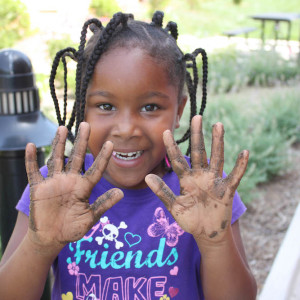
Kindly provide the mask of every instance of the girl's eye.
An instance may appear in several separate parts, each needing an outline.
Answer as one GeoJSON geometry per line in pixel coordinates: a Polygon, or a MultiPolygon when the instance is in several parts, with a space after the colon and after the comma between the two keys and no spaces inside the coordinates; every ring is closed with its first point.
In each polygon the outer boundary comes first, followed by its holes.
{"type": "Polygon", "coordinates": [[[114,111],[115,109],[116,108],[112,105],[107,103],[105,104],[101,104],[98,106],[101,110],[108,111],[114,111]]]}
{"type": "Polygon", "coordinates": [[[148,104],[144,106],[141,110],[143,112],[149,112],[156,111],[159,107],[155,104],[148,104]]]}

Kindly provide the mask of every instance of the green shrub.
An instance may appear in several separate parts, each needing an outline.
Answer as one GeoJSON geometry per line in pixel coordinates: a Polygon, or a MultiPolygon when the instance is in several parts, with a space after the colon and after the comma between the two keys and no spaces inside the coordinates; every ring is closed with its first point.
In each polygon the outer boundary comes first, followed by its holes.
{"type": "Polygon", "coordinates": [[[265,128],[270,132],[274,130],[274,123],[275,121],[278,130],[285,140],[289,140],[297,142],[300,142],[300,98],[299,93],[295,92],[292,92],[281,95],[276,95],[267,101],[265,99],[262,103],[262,117],[265,121],[265,128]],[[266,115],[270,115],[270,117],[266,117],[266,115]]]}
{"type": "Polygon", "coordinates": [[[30,18],[25,5],[19,0],[0,0],[0,29],[1,27],[0,36],[0,49],[4,48],[13,47],[14,43],[28,35],[30,31],[30,18]]]}
{"type": "Polygon", "coordinates": [[[243,87],[247,84],[247,70],[243,66],[244,61],[239,52],[238,52],[233,48],[228,48],[225,50],[220,50],[213,53],[208,56],[209,67],[208,78],[208,86],[209,90],[215,93],[224,93],[229,92],[232,90],[238,90],[243,87]]]}
{"type": "Polygon", "coordinates": [[[253,53],[245,54],[244,62],[245,66],[248,71],[248,85],[273,86],[279,83],[285,83],[300,74],[299,69],[296,61],[291,59],[289,60],[284,59],[280,54],[274,51],[266,51],[260,50],[253,53]]]}
{"type": "Polygon", "coordinates": [[[121,10],[116,0],[108,0],[110,1],[104,0],[92,0],[91,4],[90,5],[90,9],[98,16],[106,16],[110,17],[115,13],[121,10]]]}
{"type": "MultiPolygon", "coordinates": [[[[208,57],[209,65],[209,70],[208,87],[210,92],[217,93],[224,93],[232,91],[237,91],[246,86],[272,86],[288,84],[291,80],[297,80],[300,76],[300,71],[296,59],[292,59],[287,60],[274,51],[265,51],[261,50],[253,51],[247,53],[238,51],[232,47],[223,49],[210,54],[208,57]]],[[[198,67],[201,68],[200,62],[198,67]]]]}
{"type": "Polygon", "coordinates": [[[251,112],[242,113],[239,104],[228,101],[210,108],[209,112],[206,116],[205,128],[207,144],[210,144],[209,128],[211,130],[211,125],[218,121],[223,123],[226,131],[225,138],[225,162],[224,169],[228,174],[234,166],[237,155],[242,150],[247,148],[250,152],[250,156],[247,170],[239,189],[240,194],[245,202],[251,202],[251,192],[257,184],[268,181],[273,176],[278,175],[287,168],[287,159],[286,155],[290,142],[285,140],[279,129],[279,125],[277,120],[273,118],[272,114],[265,114],[263,118],[260,114],[255,113],[256,109],[254,107],[251,112]],[[273,126],[265,126],[268,123],[273,126]]]}

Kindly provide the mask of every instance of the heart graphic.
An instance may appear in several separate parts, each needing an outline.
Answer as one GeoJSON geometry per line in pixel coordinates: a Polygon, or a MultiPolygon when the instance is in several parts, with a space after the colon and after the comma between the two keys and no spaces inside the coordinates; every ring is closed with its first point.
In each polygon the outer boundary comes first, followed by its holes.
{"type": "Polygon", "coordinates": [[[142,239],[140,235],[131,233],[132,232],[126,232],[124,236],[124,238],[128,245],[131,247],[141,242],[141,238],[142,239]]]}
{"type": "Polygon", "coordinates": [[[62,299],[63,300],[73,300],[73,296],[72,292],[68,292],[67,294],[63,294],[61,295],[62,299]]]}
{"type": "Polygon", "coordinates": [[[176,276],[178,274],[178,270],[179,270],[178,266],[174,266],[174,268],[170,270],[170,275],[172,275],[176,276]]]}
{"type": "Polygon", "coordinates": [[[169,294],[172,299],[174,297],[178,294],[179,290],[178,288],[170,287],[169,290],[169,294]]]}

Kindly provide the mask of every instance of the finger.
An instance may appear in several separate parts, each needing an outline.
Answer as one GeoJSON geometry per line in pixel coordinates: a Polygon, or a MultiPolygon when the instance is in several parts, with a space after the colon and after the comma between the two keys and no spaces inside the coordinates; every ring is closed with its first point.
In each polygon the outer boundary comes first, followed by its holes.
{"type": "Polygon", "coordinates": [[[192,165],[193,169],[206,168],[207,168],[208,164],[207,159],[207,155],[206,153],[204,139],[202,127],[202,117],[199,115],[193,117],[191,125],[191,157],[192,165]]]}
{"type": "Polygon", "coordinates": [[[170,130],[166,130],[163,134],[163,138],[166,149],[169,156],[172,167],[174,171],[178,176],[180,178],[190,170],[189,166],[186,160],[182,154],[177,144],[176,143],[170,130]]]}
{"type": "Polygon", "coordinates": [[[90,127],[88,123],[84,122],[81,122],[79,128],[78,133],[69,159],[65,168],[66,172],[71,173],[78,173],[81,171],[83,164],[85,156],[88,143],[88,141],[90,133],[90,127]]]}
{"type": "Polygon", "coordinates": [[[91,208],[94,212],[94,220],[96,221],[109,209],[124,197],[123,193],[120,189],[116,188],[115,188],[108,191],[99,197],[97,199],[91,206],[91,208]]]}
{"type": "Polygon", "coordinates": [[[145,180],[147,184],[150,188],[160,199],[164,204],[169,211],[171,210],[172,205],[176,198],[175,194],[172,191],[159,176],[152,174],[150,174],[145,177],[145,180]]]}
{"type": "Polygon", "coordinates": [[[106,142],[105,142],[100,152],[97,156],[94,162],[91,167],[87,170],[84,176],[86,178],[94,185],[99,181],[109,162],[113,149],[113,143],[109,141],[108,141],[106,142]]]}
{"type": "Polygon", "coordinates": [[[219,123],[217,123],[213,125],[212,136],[212,142],[211,155],[209,167],[212,171],[216,173],[217,176],[222,177],[223,172],[224,160],[224,129],[223,124],[219,123]]]}
{"type": "Polygon", "coordinates": [[[51,155],[47,162],[48,174],[49,177],[53,176],[54,173],[57,173],[62,171],[64,164],[64,156],[65,144],[67,136],[68,131],[66,127],[62,126],[60,126],[57,130],[56,135],[52,143],[52,148],[51,155]]]}
{"type": "Polygon", "coordinates": [[[229,185],[232,189],[234,191],[236,190],[247,168],[247,166],[249,158],[249,151],[245,150],[238,155],[235,166],[232,171],[225,180],[226,181],[227,181],[229,185]]]}
{"type": "Polygon", "coordinates": [[[39,170],[39,168],[37,160],[36,148],[34,144],[30,143],[26,145],[25,159],[25,163],[28,180],[30,186],[36,185],[37,184],[43,181],[44,179],[39,170]]]}

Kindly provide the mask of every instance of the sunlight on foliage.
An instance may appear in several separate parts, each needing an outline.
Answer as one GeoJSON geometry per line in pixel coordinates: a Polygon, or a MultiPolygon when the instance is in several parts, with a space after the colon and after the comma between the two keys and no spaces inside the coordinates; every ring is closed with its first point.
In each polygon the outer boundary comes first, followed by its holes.
{"type": "Polygon", "coordinates": [[[0,0],[0,49],[3,48],[13,47],[14,43],[28,35],[30,31],[30,18],[25,5],[21,1],[17,0],[0,0]]]}

